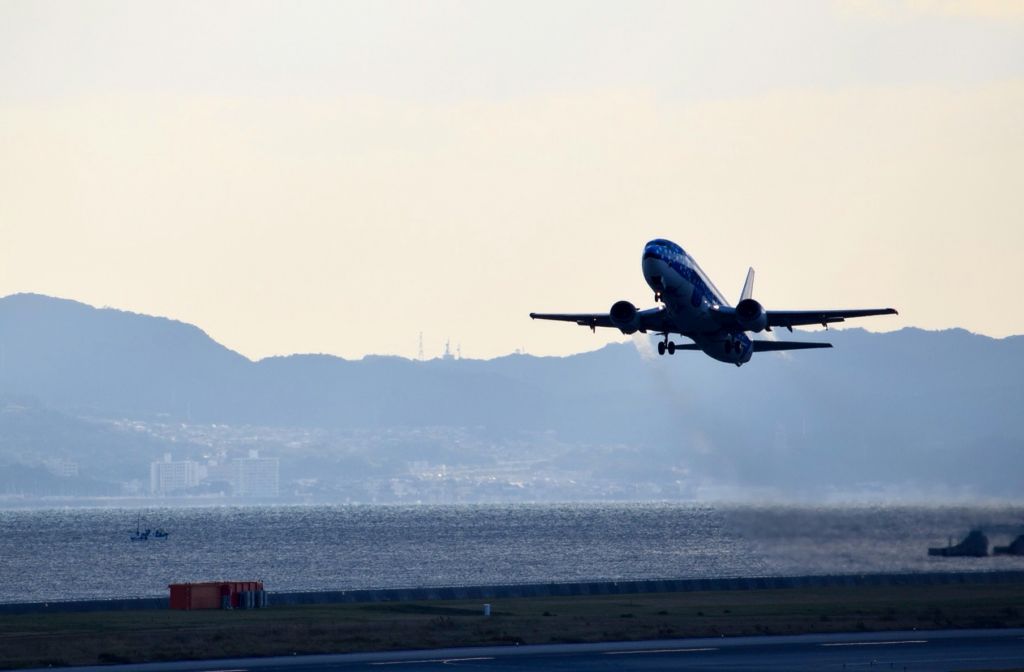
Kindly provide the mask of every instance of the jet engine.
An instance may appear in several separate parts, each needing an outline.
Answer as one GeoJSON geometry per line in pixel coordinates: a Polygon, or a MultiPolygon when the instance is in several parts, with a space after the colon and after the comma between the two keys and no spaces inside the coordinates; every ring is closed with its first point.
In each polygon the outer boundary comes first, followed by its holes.
{"type": "Polygon", "coordinates": [[[615,327],[620,329],[625,334],[631,334],[639,330],[640,324],[637,307],[630,302],[625,300],[621,300],[612,305],[610,312],[610,320],[615,327]]]}
{"type": "Polygon", "coordinates": [[[735,309],[735,313],[737,321],[744,330],[759,332],[763,330],[768,326],[766,313],[762,305],[757,301],[751,298],[747,298],[739,302],[735,309]]]}

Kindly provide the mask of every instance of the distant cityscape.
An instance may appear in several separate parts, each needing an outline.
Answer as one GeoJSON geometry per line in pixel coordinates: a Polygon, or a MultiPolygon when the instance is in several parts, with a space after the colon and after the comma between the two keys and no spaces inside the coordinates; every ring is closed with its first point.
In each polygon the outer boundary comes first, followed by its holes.
{"type": "MultiPolygon", "coordinates": [[[[442,503],[642,499],[688,500],[696,497],[695,485],[686,467],[677,461],[664,469],[647,469],[643,463],[609,468],[594,456],[613,456],[625,446],[562,442],[548,432],[493,438],[477,428],[427,427],[362,430],[334,430],[162,422],[91,420],[87,427],[104,431],[93,440],[81,430],[71,442],[47,441],[47,452],[64,452],[62,457],[22,454],[23,476],[0,483],[0,502],[90,499],[191,501],[212,503],[220,501],[258,501],[338,503],[442,503]],[[154,458],[139,459],[158,447],[165,449],[154,458]],[[89,454],[88,460],[70,458],[75,451],[89,454]],[[107,446],[85,445],[94,440],[107,446]]],[[[0,417],[33,416],[33,409],[10,403],[0,408],[0,417]]]]}
{"type": "Polygon", "coordinates": [[[279,497],[279,458],[260,458],[257,450],[250,450],[247,457],[228,459],[223,455],[203,462],[188,460],[173,460],[170,453],[165,454],[163,460],[151,462],[150,469],[149,494],[156,496],[188,495],[202,488],[208,489],[223,486],[218,492],[240,497],[279,497]]]}

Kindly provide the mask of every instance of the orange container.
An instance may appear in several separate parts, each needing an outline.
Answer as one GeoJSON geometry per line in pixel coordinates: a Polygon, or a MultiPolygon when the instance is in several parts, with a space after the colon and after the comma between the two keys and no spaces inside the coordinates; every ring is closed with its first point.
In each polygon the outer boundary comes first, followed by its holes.
{"type": "Polygon", "coordinates": [[[185,610],[208,609],[234,608],[244,607],[244,603],[240,601],[240,594],[245,591],[260,591],[264,590],[262,581],[219,581],[217,582],[207,582],[172,584],[169,585],[170,594],[169,605],[171,609],[185,610]]]}

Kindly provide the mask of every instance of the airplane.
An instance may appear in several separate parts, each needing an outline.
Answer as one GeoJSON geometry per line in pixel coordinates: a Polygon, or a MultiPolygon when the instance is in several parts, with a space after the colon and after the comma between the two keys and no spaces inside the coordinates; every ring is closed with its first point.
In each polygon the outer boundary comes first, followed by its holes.
{"type": "Polygon", "coordinates": [[[832,348],[831,343],[764,340],[752,340],[745,332],[771,332],[774,327],[786,327],[791,333],[794,326],[820,324],[827,329],[828,325],[859,317],[898,314],[894,308],[808,311],[783,311],[767,310],[752,297],[754,269],[749,268],[738,304],[732,307],[688,253],[675,243],[665,239],[655,239],[647,243],[643,251],[642,268],[646,282],[654,291],[654,300],[664,305],[643,310],[626,300],[615,302],[608,313],[563,314],[551,313],[530,313],[530,318],[574,322],[595,331],[597,327],[617,328],[624,334],[651,332],[664,337],[657,345],[659,355],[673,354],[678,350],[699,350],[716,360],[740,366],[749,361],[755,352],[824,348],[832,348]],[[693,341],[689,343],[674,343],[669,337],[676,333],[693,341]]]}

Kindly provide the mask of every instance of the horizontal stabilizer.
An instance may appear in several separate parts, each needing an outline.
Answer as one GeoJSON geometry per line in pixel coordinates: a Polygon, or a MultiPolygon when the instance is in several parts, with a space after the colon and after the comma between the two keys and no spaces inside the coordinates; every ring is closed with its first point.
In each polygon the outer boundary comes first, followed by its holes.
{"type": "Polygon", "coordinates": [[[822,348],[833,348],[832,344],[828,343],[805,342],[793,341],[790,342],[782,341],[753,340],[753,352],[777,351],[822,348]]]}

